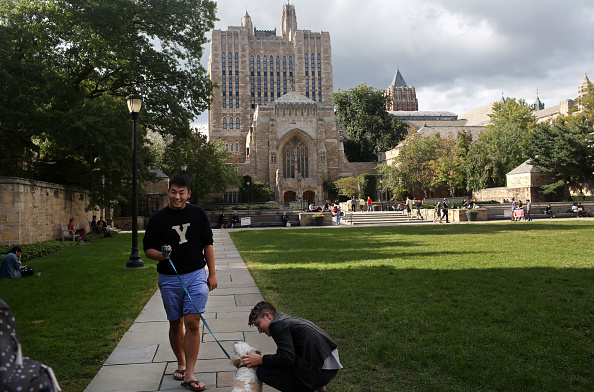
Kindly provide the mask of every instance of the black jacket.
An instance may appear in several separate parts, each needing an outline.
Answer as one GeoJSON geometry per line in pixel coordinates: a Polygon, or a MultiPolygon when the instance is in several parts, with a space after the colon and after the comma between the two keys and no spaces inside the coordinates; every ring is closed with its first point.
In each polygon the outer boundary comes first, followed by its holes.
{"type": "Polygon", "coordinates": [[[270,325],[270,333],[277,346],[276,354],[263,356],[263,364],[270,367],[285,368],[290,368],[296,377],[309,387],[313,387],[326,358],[330,356],[333,350],[337,348],[337,344],[333,341],[327,333],[315,324],[308,320],[293,317],[281,312],[274,319],[270,325]]]}

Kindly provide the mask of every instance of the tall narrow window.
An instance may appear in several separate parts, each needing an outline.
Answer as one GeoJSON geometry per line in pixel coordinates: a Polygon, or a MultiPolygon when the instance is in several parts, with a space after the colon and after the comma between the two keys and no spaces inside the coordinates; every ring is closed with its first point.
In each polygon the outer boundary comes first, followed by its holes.
{"type": "Polygon", "coordinates": [[[235,90],[236,108],[239,108],[239,69],[238,52],[235,52],[235,90]]]}
{"type": "Polygon", "coordinates": [[[233,117],[230,117],[229,122],[229,128],[232,129],[233,129],[233,126],[234,122],[233,117]]]}
{"type": "Polygon", "coordinates": [[[293,88],[293,60],[292,56],[289,56],[289,86],[292,90],[293,88]]]}
{"type": "Polygon", "coordinates": [[[240,129],[240,119],[238,116],[236,119],[236,129],[240,129]]]}
{"type": "Polygon", "coordinates": [[[278,55],[276,58],[276,66],[277,84],[277,97],[280,97],[281,93],[280,72],[280,58],[278,55]]]}
{"type": "Polygon", "coordinates": [[[316,70],[315,57],[313,53],[310,54],[311,64],[311,77],[312,75],[311,82],[311,86],[312,96],[313,100],[315,100],[316,88],[316,79],[315,81],[316,70]]]}
{"type": "Polygon", "coordinates": [[[255,83],[254,76],[254,56],[250,56],[250,72],[251,92],[251,103],[253,109],[255,106],[255,94],[254,87],[255,83]]]}
{"type": "Polygon", "coordinates": [[[227,129],[227,120],[225,116],[223,119],[223,129],[227,129]]]}
{"type": "Polygon", "coordinates": [[[257,97],[258,97],[257,101],[258,105],[261,105],[261,60],[260,56],[257,56],[256,64],[257,70],[257,97]]]}
{"type": "Polygon", "coordinates": [[[268,104],[268,81],[267,64],[268,66],[267,56],[263,56],[263,75],[264,95],[264,104],[268,104]]]}
{"type": "Polygon", "coordinates": [[[226,109],[226,57],[225,52],[222,52],[221,56],[222,70],[222,107],[226,109]]]}
{"type": "Polygon", "coordinates": [[[319,102],[322,102],[322,91],[321,72],[321,56],[319,52],[317,55],[317,67],[318,87],[318,96],[319,102]]]}
{"type": "Polygon", "coordinates": [[[287,71],[286,56],[283,56],[283,94],[286,94],[287,92],[287,71]]]}
{"type": "Polygon", "coordinates": [[[237,143],[236,142],[235,147],[236,151],[239,151],[239,144],[237,143]]]}
{"type": "Polygon", "coordinates": [[[271,102],[274,101],[274,65],[273,56],[270,56],[270,96],[271,102]]]}

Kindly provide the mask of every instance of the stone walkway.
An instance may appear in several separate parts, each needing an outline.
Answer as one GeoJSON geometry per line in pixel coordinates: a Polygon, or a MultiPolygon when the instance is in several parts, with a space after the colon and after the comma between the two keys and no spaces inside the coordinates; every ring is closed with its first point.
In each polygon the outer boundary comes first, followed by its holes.
{"type": "MultiPolygon", "coordinates": [[[[158,290],[148,303],[84,392],[189,391],[173,378],[173,373],[178,364],[168,342],[168,323],[158,290]]],[[[233,342],[244,341],[266,353],[275,353],[276,347],[273,340],[247,325],[248,313],[254,305],[263,298],[260,292],[226,230],[213,230],[218,288],[210,293],[204,317],[213,332],[228,353],[233,357],[233,342]]],[[[216,392],[230,392],[235,370],[208,331],[201,322],[202,337],[195,376],[207,386],[207,391],[216,392]]],[[[264,392],[277,391],[264,385],[264,392]]]]}

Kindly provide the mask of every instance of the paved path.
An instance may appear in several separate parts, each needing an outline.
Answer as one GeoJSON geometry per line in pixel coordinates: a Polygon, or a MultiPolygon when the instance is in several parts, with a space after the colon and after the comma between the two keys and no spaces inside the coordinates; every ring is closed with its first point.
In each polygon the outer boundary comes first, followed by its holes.
{"type": "MultiPolygon", "coordinates": [[[[160,292],[158,290],[148,303],[84,392],[189,391],[173,378],[173,372],[178,365],[168,342],[168,324],[161,300],[160,292]]],[[[226,230],[213,230],[217,275],[219,288],[210,293],[204,317],[215,335],[229,354],[233,357],[233,342],[238,341],[246,341],[266,353],[275,353],[276,347],[271,338],[258,333],[256,329],[247,325],[248,313],[254,305],[263,298],[260,292],[226,230]]],[[[201,322],[202,338],[195,374],[207,387],[208,392],[230,392],[235,371],[220,348],[201,322]]],[[[268,392],[277,390],[265,386],[263,391],[268,392]]]]}

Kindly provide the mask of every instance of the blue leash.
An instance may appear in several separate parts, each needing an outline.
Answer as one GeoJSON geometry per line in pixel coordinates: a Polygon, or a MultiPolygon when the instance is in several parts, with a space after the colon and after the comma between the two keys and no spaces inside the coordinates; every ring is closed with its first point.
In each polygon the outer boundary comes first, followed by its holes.
{"type": "Polygon", "coordinates": [[[164,255],[166,254],[171,265],[179,279],[182,286],[185,292],[188,296],[192,304],[196,311],[199,315],[201,320],[217,343],[228,359],[230,359],[230,356],[217,339],[208,325],[206,321],[201,314],[197,308],[190,295],[187,289],[177,271],[169,255],[170,251],[167,249],[167,245],[163,245],[161,250],[164,255]]]}

